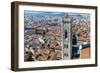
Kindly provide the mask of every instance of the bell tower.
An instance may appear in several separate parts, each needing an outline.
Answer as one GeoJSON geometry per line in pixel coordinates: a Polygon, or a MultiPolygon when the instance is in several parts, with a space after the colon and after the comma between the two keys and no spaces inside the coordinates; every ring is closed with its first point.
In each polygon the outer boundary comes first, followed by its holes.
{"type": "Polygon", "coordinates": [[[64,16],[62,19],[62,28],[63,34],[62,32],[63,38],[63,60],[67,60],[71,59],[71,53],[72,49],[71,44],[71,18],[67,15],[68,16],[64,16]]]}

